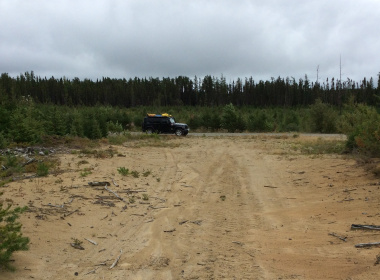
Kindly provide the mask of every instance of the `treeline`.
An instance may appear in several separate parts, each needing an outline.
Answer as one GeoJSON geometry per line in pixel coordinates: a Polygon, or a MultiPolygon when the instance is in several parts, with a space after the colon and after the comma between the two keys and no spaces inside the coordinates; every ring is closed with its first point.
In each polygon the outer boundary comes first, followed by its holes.
{"type": "Polygon", "coordinates": [[[186,122],[190,127],[191,131],[268,132],[297,132],[330,133],[342,133],[348,135],[347,150],[359,150],[369,155],[380,156],[380,115],[375,107],[356,103],[352,99],[340,108],[324,103],[318,99],[313,105],[302,107],[286,108],[282,107],[264,108],[257,108],[250,106],[237,107],[230,103],[224,106],[195,107],[191,106],[155,107],[144,107],[122,108],[107,106],[62,106],[35,103],[32,98],[24,98],[19,100],[15,106],[0,105],[0,149],[4,148],[13,143],[22,143],[31,144],[44,142],[45,136],[74,137],[85,137],[91,139],[105,138],[114,133],[127,133],[131,131],[141,131],[141,123],[146,113],[159,113],[166,112],[172,114],[178,122],[186,122]]]}
{"type": "Polygon", "coordinates": [[[380,103],[380,74],[376,87],[372,78],[356,82],[349,79],[342,81],[332,78],[322,82],[311,82],[306,75],[303,79],[288,78],[273,78],[269,81],[255,81],[252,77],[228,82],[224,76],[216,77],[208,75],[202,78],[195,77],[191,79],[184,76],[179,76],[175,78],[142,78],[118,79],[104,78],[94,81],[87,79],[82,80],[75,78],[71,80],[64,77],[60,78],[51,77],[49,78],[36,76],[32,70],[14,78],[5,73],[1,74],[0,81],[0,102],[18,100],[23,96],[31,96],[36,103],[72,106],[93,106],[97,105],[114,106],[127,108],[139,106],[223,106],[231,103],[236,106],[273,107],[288,107],[307,106],[313,104],[318,99],[325,103],[335,106],[341,106],[351,98],[356,102],[374,106],[380,103]]]}
{"type": "Polygon", "coordinates": [[[297,81],[279,78],[269,81],[256,83],[251,79],[246,79],[244,83],[239,79],[227,85],[224,77],[218,78],[207,76],[202,79],[191,80],[185,77],[154,79],[137,79],[123,80],[106,78],[97,81],[59,78],[42,79],[31,72],[14,78],[2,73],[0,80],[0,149],[14,143],[42,143],[45,136],[82,137],[97,139],[107,137],[110,132],[124,133],[130,130],[141,131],[141,123],[146,113],[168,113],[174,115],[177,121],[187,123],[192,130],[209,131],[290,132],[344,133],[348,136],[347,146],[349,150],[359,150],[370,155],[380,156],[380,124],[379,103],[380,78],[376,88],[371,78],[368,82],[364,79],[360,84],[349,81],[345,83],[335,83],[333,79],[322,84],[310,82],[306,77],[297,81]]]}

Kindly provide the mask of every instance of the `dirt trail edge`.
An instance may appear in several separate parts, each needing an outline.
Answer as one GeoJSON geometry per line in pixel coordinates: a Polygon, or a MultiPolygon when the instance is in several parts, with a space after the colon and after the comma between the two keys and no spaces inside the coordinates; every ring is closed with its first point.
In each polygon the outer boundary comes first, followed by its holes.
{"type": "Polygon", "coordinates": [[[31,238],[30,251],[14,253],[16,272],[0,272],[0,279],[240,279],[379,279],[379,268],[376,264],[379,248],[354,248],[357,243],[380,242],[380,231],[350,230],[351,224],[378,225],[380,213],[379,180],[356,165],[354,160],[338,155],[302,155],[293,148],[300,141],[314,141],[312,135],[299,138],[272,136],[243,136],[239,137],[192,137],[182,138],[168,137],[168,147],[136,146],[130,145],[106,147],[116,149],[118,155],[111,158],[96,158],[78,153],[58,154],[62,172],[58,175],[12,182],[4,188],[3,199],[12,199],[16,205],[29,205],[29,212],[22,216],[23,234],[31,238]],[[137,172],[126,176],[117,171],[121,166],[137,172]],[[87,182],[98,182],[109,181],[108,190],[103,186],[90,186],[87,182]],[[75,249],[72,243],[79,243],[85,250],[75,249]]]}

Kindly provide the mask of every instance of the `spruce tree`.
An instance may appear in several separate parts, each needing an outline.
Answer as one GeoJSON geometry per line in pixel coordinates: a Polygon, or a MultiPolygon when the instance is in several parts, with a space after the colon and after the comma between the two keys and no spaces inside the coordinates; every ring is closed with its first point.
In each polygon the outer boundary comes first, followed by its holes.
{"type": "Polygon", "coordinates": [[[19,207],[13,208],[12,207],[11,203],[6,206],[0,201],[0,268],[10,270],[14,270],[14,267],[11,266],[9,262],[13,252],[18,251],[24,250],[28,250],[29,238],[22,235],[21,230],[21,224],[18,220],[20,214],[24,212],[28,208],[24,207],[23,208],[19,207]]]}

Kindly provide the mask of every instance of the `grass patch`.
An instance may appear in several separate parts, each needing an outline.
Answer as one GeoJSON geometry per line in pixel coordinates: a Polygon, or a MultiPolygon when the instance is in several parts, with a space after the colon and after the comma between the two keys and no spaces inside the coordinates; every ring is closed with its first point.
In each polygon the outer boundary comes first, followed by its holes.
{"type": "Polygon", "coordinates": [[[345,152],[346,148],[346,142],[341,140],[325,140],[320,138],[314,141],[308,141],[298,142],[294,147],[295,150],[299,150],[302,154],[308,154],[312,155],[323,154],[341,154],[345,152]]]}
{"type": "Polygon", "coordinates": [[[68,148],[77,149],[82,149],[99,147],[99,140],[91,140],[87,138],[82,137],[66,136],[48,135],[46,135],[42,137],[41,145],[51,147],[64,146],[68,148]]]}
{"type": "Polygon", "coordinates": [[[89,164],[90,163],[86,160],[82,160],[78,162],[77,165],[78,166],[85,164],[89,164]]]}
{"type": "Polygon", "coordinates": [[[139,172],[134,170],[135,171],[131,171],[131,175],[135,178],[139,178],[139,172]]]}
{"type": "Polygon", "coordinates": [[[6,155],[5,157],[1,157],[0,160],[0,179],[3,178],[7,178],[12,176],[16,174],[24,173],[24,169],[22,165],[24,160],[20,157],[17,157],[13,155],[6,155]]]}
{"type": "Polygon", "coordinates": [[[107,137],[109,144],[116,145],[125,145],[129,147],[141,148],[142,147],[169,147],[173,148],[175,147],[179,147],[180,143],[179,141],[171,141],[174,140],[179,140],[173,135],[168,135],[150,134],[150,135],[142,133],[123,133],[121,134],[114,134],[107,137]]]}
{"type": "Polygon", "coordinates": [[[107,138],[109,143],[115,145],[121,145],[127,142],[137,141],[144,140],[151,140],[153,139],[160,140],[160,136],[157,134],[150,134],[150,135],[142,133],[133,133],[133,134],[126,132],[118,134],[110,134],[107,138]]]}
{"type": "Polygon", "coordinates": [[[124,167],[119,167],[117,170],[120,175],[124,176],[128,176],[129,172],[129,169],[124,167]]]}
{"type": "Polygon", "coordinates": [[[47,164],[43,162],[39,162],[37,165],[37,168],[36,173],[38,177],[44,177],[48,175],[49,173],[49,168],[48,164],[47,164]]]}
{"type": "MultiPolygon", "coordinates": [[[[83,155],[88,157],[101,158],[101,159],[108,158],[112,158],[115,154],[119,153],[115,150],[110,148],[111,149],[100,150],[92,149],[84,148],[86,149],[81,149],[79,152],[80,155],[83,155]]],[[[73,154],[79,153],[74,151],[73,154]]]]}
{"type": "Polygon", "coordinates": [[[373,167],[371,170],[371,171],[376,177],[380,177],[380,164],[378,164],[374,166],[373,167]]]}
{"type": "Polygon", "coordinates": [[[379,158],[372,158],[368,156],[359,153],[354,156],[357,164],[363,168],[368,172],[373,174],[376,177],[380,177],[380,162],[379,158]]]}
{"type": "Polygon", "coordinates": [[[149,170],[145,171],[143,171],[143,177],[149,177],[147,176],[151,175],[151,171],[149,170]]]}
{"type": "Polygon", "coordinates": [[[91,171],[89,168],[85,168],[80,174],[81,177],[85,177],[93,173],[91,171]]]}
{"type": "Polygon", "coordinates": [[[13,179],[11,178],[7,178],[9,179],[1,180],[0,181],[0,187],[2,187],[9,183],[13,181],[13,179]]]}
{"type": "Polygon", "coordinates": [[[58,184],[63,183],[63,180],[61,178],[57,178],[59,179],[55,180],[55,183],[58,184]]]}

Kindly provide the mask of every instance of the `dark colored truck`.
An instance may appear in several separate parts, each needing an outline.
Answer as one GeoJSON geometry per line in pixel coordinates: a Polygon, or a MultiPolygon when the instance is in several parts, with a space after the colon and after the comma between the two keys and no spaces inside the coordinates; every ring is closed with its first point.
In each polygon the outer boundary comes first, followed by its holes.
{"type": "Polygon", "coordinates": [[[170,115],[165,113],[160,115],[156,114],[148,114],[144,118],[142,125],[142,131],[148,134],[156,133],[169,134],[175,134],[178,136],[186,136],[189,132],[189,128],[187,124],[180,123],[176,123],[174,118],[170,115]]]}

